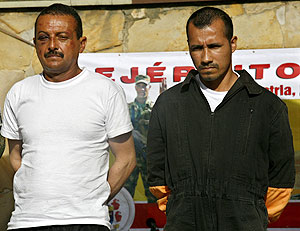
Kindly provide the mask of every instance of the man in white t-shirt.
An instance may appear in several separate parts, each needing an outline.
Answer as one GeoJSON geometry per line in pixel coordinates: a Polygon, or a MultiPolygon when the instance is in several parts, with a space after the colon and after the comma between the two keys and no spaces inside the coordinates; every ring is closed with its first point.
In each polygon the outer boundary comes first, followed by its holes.
{"type": "Polygon", "coordinates": [[[8,139],[11,165],[16,172],[14,179],[14,189],[15,207],[7,229],[14,230],[20,229],[33,230],[52,230],[56,231],[65,230],[109,230],[110,226],[107,202],[116,195],[134,168],[136,163],[133,139],[131,134],[132,128],[124,93],[122,89],[112,81],[100,75],[78,67],[78,55],[84,50],[87,39],[82,34],[82,25],[80,17],[74,9],[62,4],[53,4],[42,11],[37,18],[35,26],[35,36],[34,41],[37,54],[43,68],[42,74],[29,77],[15,84],[8,93],[6,98],[3,116],[3,125],[0,133],[8,139]],[[117,159],[109,169],[109,147],[117,159]]]}

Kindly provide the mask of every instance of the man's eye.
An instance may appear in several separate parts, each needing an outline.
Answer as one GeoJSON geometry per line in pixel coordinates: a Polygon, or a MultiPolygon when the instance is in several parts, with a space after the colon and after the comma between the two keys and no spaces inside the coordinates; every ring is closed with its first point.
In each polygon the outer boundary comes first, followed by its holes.
{"type": "Polygon", "coordinates": [[[47,39],[49,37],[47,36],[40,36],[39,35],[38,40],[43,41],[47,39]]]}
{"type": "Polygon", "coordinates": [[[213,44],[208,46],[209,48],[213,49],[216,48],[214,49],[219,48],[222,46],[218,44],[213,44]]]}
{"type": "Polygon", "coordinates": [[[201,46],[195,46],[191,48],[192,51],[196,51],[201,50],[204,48],[201,46]]]}
{"type": "Polygon", "coordinates": [[[68,36],[60,35],[58,38],[61,40],[67,40],[68,38],[68,36]]]}

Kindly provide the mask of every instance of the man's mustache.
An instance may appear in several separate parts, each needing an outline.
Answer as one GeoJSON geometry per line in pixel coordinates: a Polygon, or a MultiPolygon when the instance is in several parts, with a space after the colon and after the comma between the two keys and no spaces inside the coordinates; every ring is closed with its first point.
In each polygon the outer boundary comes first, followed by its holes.
{"type": "Polygon", "coordinates": [[[211,64],[204,65],[200,64],[198,67],[198,70],[200,70],[208,68],[219,68],[219,65],[214,63],[209,63],[211,64]]]}
{"type": "Polygon", "coordinates": [[[52,50],[44,54],[44,57],[47,58],[51,56],[58,56],[62,58],[64,58],[64,54],[62,52],[54,51],[56,50],[52,51],[52,50]]]}

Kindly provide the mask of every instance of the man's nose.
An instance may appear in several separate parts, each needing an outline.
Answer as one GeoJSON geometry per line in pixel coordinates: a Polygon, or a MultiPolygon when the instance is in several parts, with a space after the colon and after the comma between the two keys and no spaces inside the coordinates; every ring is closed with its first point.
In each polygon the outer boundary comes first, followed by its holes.
{"type": "Polygon", "coordinates": [[[49,42],[49,46],[48,49],[51,50],[57,50],[57,43],[55,38],[50,38],[49,42]]]}
{"type": "Polygon", "coordinates": [[[210,51],[207,47],[203,49],[202,56],[202,62],[205,63],[211,63],[213,61],[212,58],[210,51]]]}

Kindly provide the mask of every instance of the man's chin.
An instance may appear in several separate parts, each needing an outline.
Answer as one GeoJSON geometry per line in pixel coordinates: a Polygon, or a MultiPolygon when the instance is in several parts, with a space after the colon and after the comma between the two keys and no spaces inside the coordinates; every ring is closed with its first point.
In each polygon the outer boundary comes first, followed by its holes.
{"type": "Polygon", "coordinates": [[[215,81],[217,78],[218,80],[218,77],[214,75],[209,73],[210,74],[202,74],[200,73],[201,80],[202,78],[203,80],[208,82],[215,81]]]}
{"type": "Polygon", "coordinates": [[[61,69],[61,62],[49,62],[45,63],[42,65],[44,70],[50,70],[48,71],[53,70],[57,70],[61,69]]]}
{"type": "Polygon", "coordinates": [[[47,66],[43,66],[43,72],[50,75],[57,75],[62,73],[66,71],[66,70],[59,65],[49,65],[47,66]]]}

